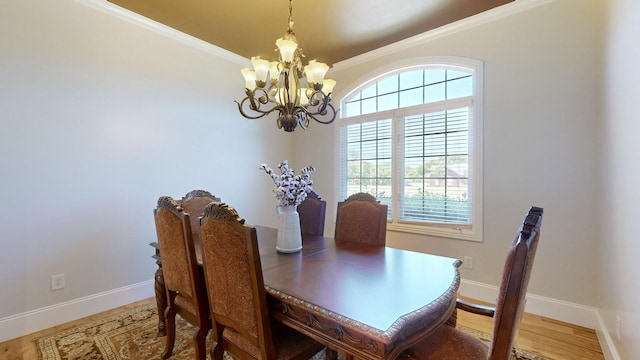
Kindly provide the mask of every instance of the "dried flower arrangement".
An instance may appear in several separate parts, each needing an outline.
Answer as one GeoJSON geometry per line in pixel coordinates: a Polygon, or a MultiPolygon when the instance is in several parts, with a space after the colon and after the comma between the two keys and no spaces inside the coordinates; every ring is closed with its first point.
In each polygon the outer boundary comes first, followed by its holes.
{"type": "Polygon", "coordinates": [[[299,175],[295,175],[294,171],[290,169],[287,159],[278,165],[281,175],[276,174],[267,164],[261,164],[260,169],[264,170],[273,179],[275,186],[273,190],[275,197],[278,201],[280,206],[298,206],[306,197],[308,192],[312,191],[313,182],[310,176],[311,172],[315,171],[315,168],[311,166],[304,167],[301,171],[299,175]]]}

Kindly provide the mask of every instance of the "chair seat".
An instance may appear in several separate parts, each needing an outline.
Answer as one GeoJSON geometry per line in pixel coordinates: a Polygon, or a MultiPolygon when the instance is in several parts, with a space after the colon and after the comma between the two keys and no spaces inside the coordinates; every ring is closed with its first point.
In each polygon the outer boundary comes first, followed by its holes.
{"type": "Polygon", "coordinates": [[[480,340],[470,335],[451,326],[445,325],[434,334],[424,341],[416,345],[405,352],[406,358],[421,360],[484,360],[488,359],[488,346],[480,340]]]}
{"type": "MultiPolygon", "coordinates": [[[[273,321],[271,324],[273,339],[277,359],[302,359],[307,360],[325,347],[299,332],[280,323],[273,321]]],[[[254,345],[246,338],[242,336],[237,332],[230,328],[225,328],[222,335],[223,339],[235,344],[243,350],[249,355],[255,359],[260,360],[260,349],[254,345]]]]}

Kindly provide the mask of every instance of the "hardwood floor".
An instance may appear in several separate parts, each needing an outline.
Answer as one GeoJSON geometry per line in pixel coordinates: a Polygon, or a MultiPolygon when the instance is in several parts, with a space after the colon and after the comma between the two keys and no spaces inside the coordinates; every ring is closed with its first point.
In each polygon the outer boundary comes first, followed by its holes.
{"type": "MultiPolygon", "coordinates": [[[[517,341],[518,347],[535,352],[549,358],[557,360],[602,360],[604,357],[594,330],[589,329],[543,317],[526,313],[522,320],[517,341]]],[[[48,329],[19,338],[0,343],[0,360],[36,360],[39,356],[34,339],[47,334],[54,333],[63,329],[75,326],[85,321],[90,321],[100,317],[105,316],[148,302],[154,302],[156,299],[148,299],[140,302],[131,304],[112,310],[48,329]]],[[[458,311],[458,324],[488,333],[492,331],[490,318],[458,311]]]]}
{"type": "MultiPolygon", "coordinates": [[[[517,340],[517,348],[534,352],[554,360],[605,360],[604,356],[596,334],[594,330],[531,314],[525,312],[520,324],[517,340]]],[[[472,314],[462,311],[458,311],[458,324],[487,333],[492,333],[492,319],[484,316],[472,314]]],[[[476,302],[472,299],[463,298],[469,301],[476,302]]]]}

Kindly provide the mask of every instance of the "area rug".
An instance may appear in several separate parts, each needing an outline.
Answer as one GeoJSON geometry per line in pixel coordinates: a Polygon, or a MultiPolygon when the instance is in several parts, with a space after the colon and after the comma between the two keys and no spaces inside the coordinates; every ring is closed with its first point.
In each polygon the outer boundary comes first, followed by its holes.
{"type": "MultiPolygon", "coordinates": [[[[36,339],[41,360],[133,360],[160,359],[165,345],[165,337],[157,337],[157,311],[155,303],[146,303],[135,308],[107,317],[90,322],[36,339]]],[[[191,360],[196,356],[191,340],[193,333],[193,327],[178,316],[177,321],[177,330],[174,352],[170,360],[191,360]]],[[[551,360],[544,357],[518,349],[516,360],[551,360]]],[[[462,328],[466,332],[488,343],[490,335],[470,329],[462,328]]],[[[321,360],[323,351],[312,360],[321,360]]]]}

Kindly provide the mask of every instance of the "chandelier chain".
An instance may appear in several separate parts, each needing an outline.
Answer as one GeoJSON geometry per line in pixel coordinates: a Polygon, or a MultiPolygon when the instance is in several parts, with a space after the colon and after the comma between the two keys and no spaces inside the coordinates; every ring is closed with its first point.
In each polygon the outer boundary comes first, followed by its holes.
{"type": "Polygon", "coordinates": [[[293,9],[292,6],[292,0],[289,0],[289,10],[288,27],[288,32],[292,32],[293,24],[294,24],[292,14],[293,9]]]}

